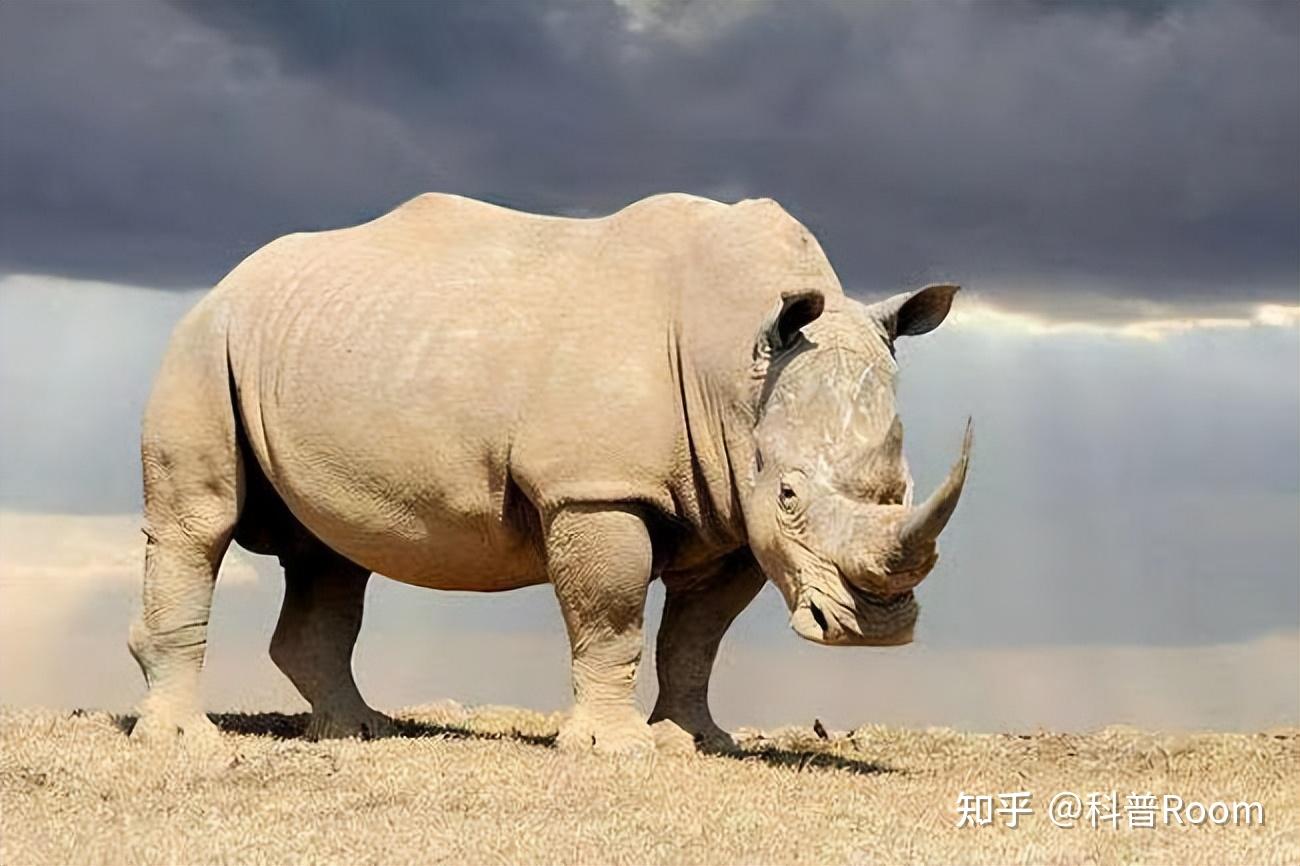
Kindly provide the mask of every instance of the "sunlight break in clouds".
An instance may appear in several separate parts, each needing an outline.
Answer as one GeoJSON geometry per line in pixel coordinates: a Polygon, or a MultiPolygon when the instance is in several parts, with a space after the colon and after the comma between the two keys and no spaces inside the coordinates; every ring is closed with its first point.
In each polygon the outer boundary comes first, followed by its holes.
{"type": "MultiPolygon", "coordinates": [[[[0,654],[10,660],[42,658],[67,637],[78,617],[87,614],[94,618],[97,604],[110,597],[138,602],[145,544],[138,515],[67,515],[28,513],[5,510],[0,511],[0,654]]],[[[256,582],[257,575],[249,556],[234,548],[222,564],[219,580],[234,585],[256,582]]],[[[125,646],[124,630],[120,648],[125,646]]]]}
{"type": "Polygon", "coordinates": [[[954,311],[950,324],[964,329],[1023,333],[1034,335],[1080,334],[1123,337],[1151,341],[1158,341],[1175,334],[1198,330],[1243,329],[1254,327],[1286,328],[1295,329],[1300,327],[1300,305],[1265,304],[1256,306],[1250,316],[1168,316],[1164,310],[1157,310],[1155,315],[1111,323],[1079,320],[1058,320],[1009,310],[996,305],[977,301],[968,301],[954,311]]]}
{"type": "MultiPolygon", "coordinates": [[[[138,583],[144,549],[141,517],[134,515],[61,515],[0,510],[0,586],[6,590],[26,586],[36,592],[62,585],[71,586],[100,587],[121,582],[138,583]]],[[[222,566],[219,580],[230,583],[254,582],[258,577],[249,557],[233,545],[222,566]]]]}

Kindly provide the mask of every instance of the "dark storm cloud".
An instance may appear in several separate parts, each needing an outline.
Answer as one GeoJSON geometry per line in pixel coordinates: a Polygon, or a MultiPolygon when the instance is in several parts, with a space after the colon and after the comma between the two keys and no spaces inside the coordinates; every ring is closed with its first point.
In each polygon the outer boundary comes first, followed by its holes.
{"type": "Polygon", "coordinates": [[[1009,2],[1005,3],[552,3],[207,3],[167,6],[143,2],[65,6],[27,2],[0,6],[0,236],[0,268],[174,285],[210,283],[252,248],[285,231],[351,223],[375,215],[417,191],[439,188],[553,212],[600,214],[647,193],[677,188],[725,198],[773,195],[817,231],[849,289],[875,292],[934,277],[958,277],[998,302],[1049,312],[1069,307],[1071,315],[1112,316],[1115,300],[1165,302],[1185,309],[1266,301],[1295,303],[1300,257],[1300,27],[1294,4],[1009,2]]]}

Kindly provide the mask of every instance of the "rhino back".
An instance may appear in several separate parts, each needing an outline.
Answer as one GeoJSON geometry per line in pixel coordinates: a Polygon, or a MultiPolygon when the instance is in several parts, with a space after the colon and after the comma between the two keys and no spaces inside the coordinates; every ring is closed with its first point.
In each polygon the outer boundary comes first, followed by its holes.
{"type": "Polygon", "coordinates": [[[664,479],[676,438],[671,380],[663,360],[671,306],[662,257],[643,234],[634,240],[617,219],[573,220],[530,216],[451,196],[424,196],[362,227],[279,239],[243,263],[215,291],[229,321],[228,348],[243,426],[253,455],[290,510],[312,532],[352,559],[398,579],[452,588],[506,588],[544,579],[522,498],[541,508],[574,498],[646,499],[670,507],[664,479]]]}

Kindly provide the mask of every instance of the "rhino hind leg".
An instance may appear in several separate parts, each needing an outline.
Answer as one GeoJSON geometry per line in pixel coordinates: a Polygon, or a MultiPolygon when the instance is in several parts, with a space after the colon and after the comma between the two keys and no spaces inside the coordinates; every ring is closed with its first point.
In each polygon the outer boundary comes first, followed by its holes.
{"type": "Polygon", "coordinates": [[[165,521],[151,521],[146,544],[143,613],[131,625],[128,644],[147,681],[148,693],[138,708],[138,719],[131,733],[136,741],[157,742],[180,740],[187,746],[215,740],[218,730],[202,710],[199,682],[206,646],[208,618],[218,564],[226,543],[219,532],[210,527],[199,540],[165,521]]]}
{"type": "Polygon", "coordinates": [[[660,751],[687,752],[698,749],[708,752],[730,752],[736,749],[735,740],[715,723],[708,705],[709,682],[721,638],[733,621],[758,593],[765,581],[762,573],[749,562],[726,564],[718,574],[707,580],[678,589],[668,586],[656,648],[656,664],[659,692],[650,720],[660,751]]]}
{"type": "Polygon", "coordinates": [[[642,516],[633,508],[610,505],[575,505],[565,507],[545,521],[548,570],[565,622],[570,642],[575,706],[558,733],[557,746],[564,750],[619,754],[646,754],[655,749],[653,734],[634,701],[635,676],[642,652],[644,607],[652,566],[650,534],[642,516]]]}
{"type": "Polygon", "coordinates": [[[312,740],[354,737],[369,739],[390,735],[394,727],[390,718],[368,706],[357,688],[352,669],[352,655],[363,617],[364,599],[370,572],[317,543],[314,547],[281,556],[286,584],[280,617],[271,642],[270,656],[313,708],[305,735],[312,740]]]}
{"type": "Polygon", "coordinates": [[[137,741],[182,741],[187,746],[216,743],[217,729],[201,709],[199,681],[205,653],[209,615],[216,576],[239,514],[243,479],[224,343],[203,339],[212,329],[201,307],[178,328],[178,339],[166,356],[143,420],[142,455],[146,547],[141,615],[132,623],[127,642],[149,685],[131,736],[137,741]]]}

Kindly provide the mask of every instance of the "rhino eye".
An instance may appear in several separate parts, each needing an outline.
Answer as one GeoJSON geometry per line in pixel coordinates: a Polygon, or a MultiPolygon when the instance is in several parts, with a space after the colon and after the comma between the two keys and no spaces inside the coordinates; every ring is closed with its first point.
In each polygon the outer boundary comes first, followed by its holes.
{"type": "Polygon", "coordinates": [[[797,495],[793,487],[789,484],[781,481],[779,493],[779,502],[782,507],[787,510],[793,510],[797,500],[797,495]]]}

